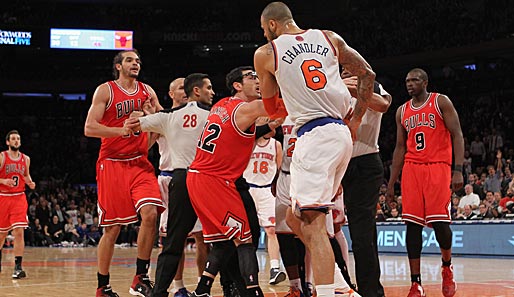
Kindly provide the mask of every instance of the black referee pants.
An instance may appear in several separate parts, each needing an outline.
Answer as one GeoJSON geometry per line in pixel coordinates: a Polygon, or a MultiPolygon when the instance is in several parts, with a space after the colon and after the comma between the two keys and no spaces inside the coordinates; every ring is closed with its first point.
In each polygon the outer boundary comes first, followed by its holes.
{"type": "Polygon", "coordinates": [[[349,164],[343,180],[344,200],[347,211],[350,235],[352,242],[352,248],[354,256],[357,285],[359,294],[367,297],[384,296],[384,291],[380,281],[380,269],[378,256],[376,222],[375,218],[380,186],[383,181],[384,169],[379,153],[374,153],[352,158],[349,164]]]}
{"type": "Polygon", "coordinates": [[[188,193],[186,183],[187,169],[176,169],[173,173],[173,177],[169,186],[169,197],[164,197],[169,199],[168,207],[167,230],[167,236],[162,240],[163,248],[158,257],[155,279],[155,283],[152,296],[157,297],[168,297],[167,291],[177,272],[180,260],[184,251],[184,245],[189,233],[191,232],[197,219],[197,216],[192,206],[188,193]]]}

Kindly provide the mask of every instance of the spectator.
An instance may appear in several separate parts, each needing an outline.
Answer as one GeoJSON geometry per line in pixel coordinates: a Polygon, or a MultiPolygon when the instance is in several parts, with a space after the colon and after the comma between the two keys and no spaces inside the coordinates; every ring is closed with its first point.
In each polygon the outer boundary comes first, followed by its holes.
{"type": "Polygon", "coordinates": [[[52,218],[52,222],[51,222],[46,226],[44,228],[45,239],[49,245],[57,245],[61,243],[64,237],[63,227],[58,218],[55,214],[52,218]]]}
{"type": "Polygon", "coordinates": [[[78,215],[78,211],[76,210],[76,206],[73,200],[69,206],[69,210],[66,211],[66,214],[70,217],[71,217],[72,221],[76,227],[77,225],[78,227],[78,219],[77,221],[78,215]]]}
{"type": "Polygon", "coordinates": [[[478,208],[480,203],[480,199],[478,195],[474,193],[473,194],[473,189],[472,185],[468,184],[464,187],[465,189],[465,193],[467,194],[460,199],[458,213],[460,214],[464,212],[464,207],[469,204],[472,209],[473,213],[478,214],[478,208]]]}
{"type": "Polygon", "coordinates": [[[498,210],[503,214],[513,214],[514,212],[514,194],[512,190],[510,189],[508,189],[506,197],[505,197],[500,200],[498,210]]]}
{"type": "Polygon", "coordinates": [[[46,243],[44,235],[44,230],[41,224],[40,223],[39,219],[36,218],[31,224],[30,222],[30,230],[31,230],[27,244],[31,245],[32,246],[44,246],[47,244],[46,243]]]}
{"type": "Polygon", "coordinates": [[[64,227],[64,240],[68,241],[69,242],[74,242],[72,243],[77,244],[81,243],[81,239],[76,229],[72,219],[71,217],[67,217],[67,222],[64,227]]]}
{"type": "Polygon", "coordinates": [[[489,209],[484,203],[480,203],[479,208],[479,213],[476,217],[476,219],[492,219],[493,217],[493,216],[489,209]]]}
{"type": "Polygon", "coordinates": [[[36,209],[36,218],[38,218],[41,225],[43,226],[47,226],[50,222],[51,211],[49,207],[48,206],[48,201],[43,197],[41,198],[40,199],[40,203],[36,209]]]}
{"type": "Polygon", "coordinates": [[[473,213],[471,205],[470,206],[469,204],[464,206],[464,211],[456,216],[456,220],[469,220],[474,219],[476,215],[473,213]]]}
{"type": "Polygon", "coordinates": [[[459,212],[458,213],[460,198],[456,195],[454,194],[452,198],[451,216],[452,219],[454,220],[459,212]]]}
{"type": "Polygon", "coordinates": [[[28,208],[29,219],[30,221],[34,221],[36,217],[37,199],[35,198],[31,198],[31,202],[28,208]]]}
{"type": "Polygon", "coordinates": [[[474,141],[471,142],[470,149],[471,156],[472,160],[472,164],[473,170],[477,167],[483,166],[486,156],[486,149],[484,144],[478,135],[476,135],[474,141]]]}
{"type": "Polygon", "coordinates": [[[488,191],[499,192],[501,191],[501,174],[500,176],[501,171],[499,169],[498,171],[491,165],[487,167],[488,171],[488,175],[485,181],[484,186],[484,191],[488,191]]]}
{"type": "Polygon", "coordinates": [[[59,221],[62,225],[64,225],[67,219],[67,215],[66,212],[62,211],[60,206],[59,203],[55,203],[53,209],[53,216],[57,216],[59,221]]]}

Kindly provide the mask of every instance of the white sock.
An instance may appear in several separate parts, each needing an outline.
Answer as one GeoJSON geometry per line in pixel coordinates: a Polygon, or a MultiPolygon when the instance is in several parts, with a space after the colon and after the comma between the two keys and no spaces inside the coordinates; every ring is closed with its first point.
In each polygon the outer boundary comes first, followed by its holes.
{"type": "Polygon", "coordinates": [[[279,260],[277,259],[271,259],[270,262],[270,268],[278,268],[280,267],[279,262],[279,260]]]}
{"type": "Polygon", "coordinates": [[[177,290],[182,289],[180,288],[185,288],[183,280],[182,279],[180,280],[173,280],[173,287],[177,290]]]}
{"type": "Polygon", "coordinates": [[[315,286],[316,292],[318,297],[333,297],[335,294],[334,284],[331,284],[327,285],[317,285],[315,286]]]}
{"type": "Polygon", "coordinates": [[[295,279],[289,281],[290,283],[290,287],[293,287],[301,291],[302,292],[303,292],[301,284],[301,279],[299,278],[295,279]]]}
{"type": "Polygon", "coordinates": [[[349,288],[349,286],[342,275],[342,274],[337,264],[335,265],[334,276],[334,282],[335,288],[340,289],[345,289],[349,288]]]}

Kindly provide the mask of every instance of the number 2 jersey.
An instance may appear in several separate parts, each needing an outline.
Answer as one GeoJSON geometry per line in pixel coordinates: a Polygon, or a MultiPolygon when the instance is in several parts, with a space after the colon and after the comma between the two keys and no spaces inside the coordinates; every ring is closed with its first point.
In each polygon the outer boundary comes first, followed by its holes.
{"type": "Polygon", "coordinates": [[[17,195],[25,192],[25,182],[26,166],[27,162],[26,157],[21,151],[18,158],[11,158],[7,151],[2,151],[4,152],[0,152],[3,156],[3,161],[0,165],[0,178],[5,179],[13,179],[15,183],[14,187],[9,186],[5,185],[0,185],[0,196],[8,195],[6,196],[17,195]]]}
{"type": "Polygon", "coordinates": [[[246,131],[241,131],[236,125],[234,116],[240,106],[246,103],[243,100],[235,97],[228,97],[221,100],[212,107],[205,126],[199,140],[195,159],[189,168],[196,170],[203,174],[211,175],[223,178],[230,181],[234,181],[241,176],[248,164],[253,148],[255,140],[255,125],[253,125],[246,131]]]}
{"type": "Polygon", "coordinates": [[[351,96],[339,73],[339,64],[335,48],[323,31],[310,29],[298,34],[283,34],[271,42],[275,56],[275,75],[289,115],[297,128],[314,119],[328,117],[342,119],[349,109],[351,96]]]}
{"type": "Polygon", "coordinates": [[[401,106],[401,123],[407,134],[405,162],[420,163],[437,163],[442,162],[452,165],[452,146],[451,135],[445,124],[437,102],[438,93],[429,93],[429,97],[421,106],[417,107],[412,105],[412,99],[408,101],[401,106]]]}
{"type": "MultiPolygon", "coordinates": [[[[115,81],[107,82],[110,92],[110,98],[108,102],[102,119],[99,123],[111,127],[122,127],[125,120],[129,118],[130,113],[134,111],[142,111],[143,103],[151,98],[151,95],[144,83],[137,81],[135,91],[130,93],[124,89],[115,81]]],[[[148,154],[148,142],[147,133],[132,133],[128,135],[108,138],[101,138],[101,146],[99,156],[99,161],[107,158],[114,159],[127,159],[148,154]]]]}

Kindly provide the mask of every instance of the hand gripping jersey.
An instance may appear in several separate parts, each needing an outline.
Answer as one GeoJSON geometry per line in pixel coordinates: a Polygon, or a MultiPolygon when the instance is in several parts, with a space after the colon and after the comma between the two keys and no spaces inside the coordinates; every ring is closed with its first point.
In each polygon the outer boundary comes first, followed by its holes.
{"type": "Polygon", "coordinates": [[[339,64],[335,49],[323,31],[310,29],[298,34],[284,34],[271,42],[275,56],[275,75],[288,112],[297,129],[309,121],[319,118],[329,117],[337,119],[342,119],[349,109],[351,96],[339,73],[339,64]]]}
{"type": "Polygon", "coordinates": [[[25,189],[25,184],[26,162],[26,158],[24,154],[20,152],[19,157],[15,159],[10,157],[7,151],[0,152],[3,156],[3,161],[0,165],[0,178],[5,179],[13,179],[15,183],[14,187],[9,186],[5,185],[0,185],[0,196],[9,196],[24,193],[25,189]]]}
{"type": "MultiPolygon", "coordinates": [[[[138,81],[134,92],[130,93],[125,90],[114,81],[109,81],[108,84],[110,91],[110,99],[106,106],[106,110],[100,123],[106,126],[113,127],[122,127],[125,121],[129,116],[132,111],[142,111],[143,103],[152,97],[148,90],[146,85],[138,81]]],[[[148,155],[148,141],[146,133],[132,133],[121,137],[101,138],[101,146],[99,156],[99,161],[107,158],[116,159],[127,159],[142,155],[148,155]]]]}
{"type": "Polygon", "coordinates": [[[239,130],[235,123],[234,114],[241,105],[246,103],[242,100],[235,97],[228,97],[221,100],[212,107],[203,131],[198,142],[196,156],[190,168],[198,171],[201,173],[215,176],[234,181],[241,176],[247,165],[252,151],[255,139],[255,126],[253,125],[246,131],[239,130]]]}
{"type": "Polygon", "coordinates": [[[421,106],[417,107],[413,106],[412,99],[402,105],[401,116],[401,122],[407,133],[405,162],[422,163],[435,163],[442,162],[452,165],[452,148],[451,135],[445,124],[440,110],[437,103],[438,93],[429,93],[429,97],[421,106]]]}
{"type": "Polygon", "coordinates": [[[243,174],[244,177],[248,183],[252,185],[263,186],[270,186],[275,176],[277,171],[276,154],[276,145],[277,141],[273,138],[271,138],[262,146],[257,143],[251,155],[250,160],[243,174]]]}

